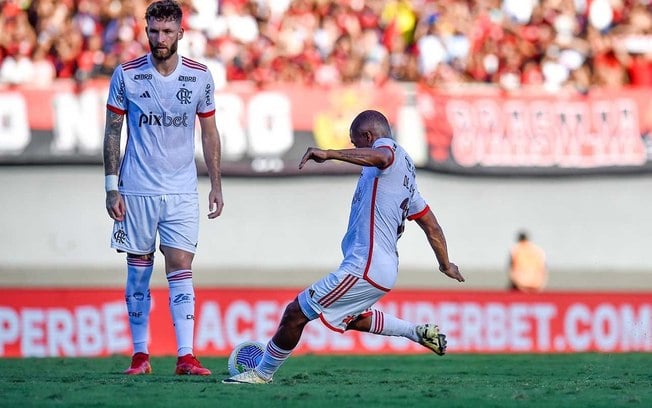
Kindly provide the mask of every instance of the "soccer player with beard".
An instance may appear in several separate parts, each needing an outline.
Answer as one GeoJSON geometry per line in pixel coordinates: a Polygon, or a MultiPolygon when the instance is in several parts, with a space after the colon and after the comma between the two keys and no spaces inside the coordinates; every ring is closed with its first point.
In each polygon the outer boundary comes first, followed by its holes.
{"type": "Polygon", "coordinates": [[[105,174],[106,208],[114,223],[110,247],[127,254],[127,274],[125,295],[133,346],[132,363],[125,373],[131,375],[151,373],[148,346],[148,332],[151,303],[150,284],[158,234],[159,248],[165,259],[165,271],[169,287],[169,305],[176,337],[178,357],[175,374],[210,375],[210,371],[202,366],[193,353],[195,296],[192,278],[192,263],[198,239],[199,213],[194,137],[195,117],[199,117],[203,154],[211,184],[208,197],[209,219],[218,218],[223,208],[220,166],[221,148],[219,135],[215,120],[214,87],[212,75],[206,66],[177,54],[178,42],[185,34],[181,26],[182,10],[174,0],[162,0],[151,3],[145,14],[150,53],[117,66],[111,79],[107,105],[103,153],[105,174]],[[125,115],[127,119],[127,139],[124,157],[120,161],[120,139],[125,115]]]}

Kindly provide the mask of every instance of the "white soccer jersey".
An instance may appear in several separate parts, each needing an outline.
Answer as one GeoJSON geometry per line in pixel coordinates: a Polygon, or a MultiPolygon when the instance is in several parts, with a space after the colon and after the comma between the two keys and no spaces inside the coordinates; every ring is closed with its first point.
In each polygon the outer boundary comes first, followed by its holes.
{"type": "Polygon", "coordinates": [[[127,144],[119,175],[119,192],[128,195],[155,195],[197,193],[197,178],[194,139],[195,116],[208,117],[215,113],[213,77],[206,66],[181,55],[174,73],[163,77],[154,67],[151,60],[151,53],[130,61],[122,64],[116,68],[111,79],[107,107],[112,112],[127,115],[127,144]]]}
{"type": "Polygon", "coordinates": [[[403,148],[390,138],[381,138],[374,143],[373,148],[390,148],[394,156],[391,164],[385,170],[374,167],[363,167],[352,202],[348,228],[341,245],[344,258],[340,268],[355,276],[364,278],[380,289],[387,290],[392,288],[396,280],[398,268],[397,242],[403,232],[406,219],[413,220],[422,216],[430,209],[418,191],[415,176],[415,167],[412,160],[403,148]]]}

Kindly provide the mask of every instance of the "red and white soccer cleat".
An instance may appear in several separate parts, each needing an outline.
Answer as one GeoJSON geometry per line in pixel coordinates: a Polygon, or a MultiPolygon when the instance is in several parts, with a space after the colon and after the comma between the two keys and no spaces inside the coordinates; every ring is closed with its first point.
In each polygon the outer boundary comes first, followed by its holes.
{"type": "Polygon", "coordinates": [[[149,360],[149,355],[145,353],[139,352],[133,355],[130,367],[123,372],[128,375],[133,375],[150,374],[152,371],[151,366],[149,360]]]}
{"type": "Polygon", "coordinates": [[[194,355],[190,354],[183,355],[185,356],[178,357],[175,374],[180,375],[199,375],[204,376],[211,375],[211,371],[206,368],[204,368],[194,355]]]}

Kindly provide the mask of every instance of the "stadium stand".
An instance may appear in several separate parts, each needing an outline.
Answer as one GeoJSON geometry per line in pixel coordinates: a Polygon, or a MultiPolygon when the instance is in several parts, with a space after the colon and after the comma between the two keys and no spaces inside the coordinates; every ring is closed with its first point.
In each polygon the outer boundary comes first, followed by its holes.
{"type": "MultiPolygon", "coordinates": [[[[185,40],[180,43],[181,53],[210,65],[218,87],[228,81],[249,80],[264,88],[266,83],[288,81],[326,87],[362,81],[378,84],[392,80],[424,83],[436,87],[474,83],[496,84],[508,91],[530,87],[553,91],[571,87],[585,93],[590,87],[652,86],[652,2],[648,0],[371,0],[183,0],[185,40]]],[[[143,17],[148,1],[141,0],[0,0],[0,86],[29,83],[34,86],[46,86],[58,79],[73,79],[81,83],[87,79],[108,76],[118,63],[144,53],[147,48],[143,17]]]]}

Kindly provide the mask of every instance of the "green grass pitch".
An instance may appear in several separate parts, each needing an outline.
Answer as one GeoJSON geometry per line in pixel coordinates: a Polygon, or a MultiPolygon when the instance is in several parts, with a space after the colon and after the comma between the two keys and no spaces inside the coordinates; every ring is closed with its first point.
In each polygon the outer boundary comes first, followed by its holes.
{"type": "Polygon", "coordinates": [[[0,359],[0,406],[37,407],[205,407],[401,407],[555,407],[652,407],[652,353],[634,353],[612,354],[587,353],[583,354],[513,354],[507,355],[469,354],[438,356],[433,354],[366,356],[295,356],[290,358],[276,375],[273,383],[266,385],[226,385],[219,382],[227,376],[226,358],[200,358],[204,366],[214,370],[210,377],[173,376],[175,357],[152,358],[153,374],[145,376],[126,376],[120,373],[130,363],[127,356],[103,358],[54,358],[0,359]]]}

